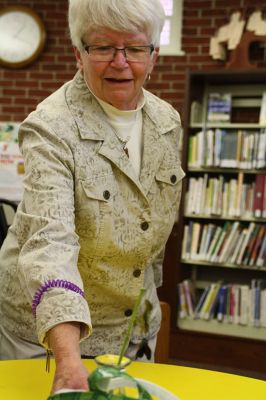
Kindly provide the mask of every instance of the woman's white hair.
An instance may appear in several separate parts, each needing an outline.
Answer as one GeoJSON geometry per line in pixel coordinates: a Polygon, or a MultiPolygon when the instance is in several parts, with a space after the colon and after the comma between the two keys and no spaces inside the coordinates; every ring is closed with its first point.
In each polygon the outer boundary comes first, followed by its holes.
{"type": "Polygon", "coordinates": [[[69,0],[69,27],[72,44],[77,48],[82,49],[82,40],[84,35],[103,27],[122,32],[144,32],[150,41],[155,47],[159,47],[160,36],[165,20],[165,14],[160,0],[69,0]]]}

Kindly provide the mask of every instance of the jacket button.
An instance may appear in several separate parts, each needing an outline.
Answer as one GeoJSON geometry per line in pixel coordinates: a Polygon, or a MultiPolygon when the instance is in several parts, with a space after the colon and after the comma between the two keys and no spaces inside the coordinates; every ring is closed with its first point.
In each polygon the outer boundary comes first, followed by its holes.
{"type": "Polygon", "coordinates": [[[176,175],[173,175],[170,177],[171,183],[175,183],[177,179],[176,175]]]}
{"type": "Polygon", "coordinates": [[[133,276],[137,278],[141,275],[141,270],[139,269],[135,269],[133,272],[133,276]]]}
{"type": "Polygon", "coordinates": [[[105,200],[108,200],[110,197],[110,192],[107,190],[106,189],[103,193],[103,196],[105,200]]]}
{"type": "Polygon", "coordinates": [[[145,231],[149,228],[149,225],[147,221],[145,221],[141,223],[141,228],[144,232],[145,231]]]}
{"type": "Polygon", "coordinates": [[[130,309],[126,309],[128,310],[125,310],[124,314],[126,317],[130,317],[132,314],[132,310],[130,309]]]}

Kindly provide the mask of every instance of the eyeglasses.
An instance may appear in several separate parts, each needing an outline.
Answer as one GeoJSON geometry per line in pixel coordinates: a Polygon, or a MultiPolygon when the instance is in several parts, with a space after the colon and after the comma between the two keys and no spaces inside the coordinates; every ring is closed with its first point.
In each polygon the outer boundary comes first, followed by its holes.
{"type": "Polygon", "coordinates": [[[147,58],[154,50],[153,44],[145,46],[127,46],[123,48],[119,48],[112,46],[84,45],[84,50],[88,53],[92,60],[105,62],[112,61],[115,57],[115,56],[118,51],[122,51],[127,61],[132,62],[146,62],[147,58]]]}

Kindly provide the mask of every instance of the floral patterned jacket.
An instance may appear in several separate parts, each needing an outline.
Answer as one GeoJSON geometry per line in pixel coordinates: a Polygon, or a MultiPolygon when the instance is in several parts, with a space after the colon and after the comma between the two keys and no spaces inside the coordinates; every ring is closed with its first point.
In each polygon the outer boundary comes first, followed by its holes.
{"type": "Polygon", "coordinates": [[[179,115],[170,105],[144,90],[145,104],[142,111],[144,143],[140,178],[136,178],[131,164],[97,100],[92,96],[84,82],[82,75],[78,72],[72,81],[67,83],[41,103],[22,124],[19,135],[20,145],[25,162],[24,195],[0,254],[0,316],[2,325],[15,335],[33,342],[45,344],[45,333],[56,324],[68,321],[78,321],[82,323],[82,354],[94,355],[119,351],[127,328],[131,311],[142,287],[146,288],[145,297],[140,309],[132,340],[136,342],[154,335],[159,330],[160,316],[156,287],[161,284],[161,264],[158,260],[172,229],[180,199],[183,172],[180,163],[181,128],[179,115]],[[34,318],[31,308],[34,295],[46,281],[65,280],[74,284],[84,291],[84,297],[74,291],[59,287],[52,288],[43,293],[34,318]]]}

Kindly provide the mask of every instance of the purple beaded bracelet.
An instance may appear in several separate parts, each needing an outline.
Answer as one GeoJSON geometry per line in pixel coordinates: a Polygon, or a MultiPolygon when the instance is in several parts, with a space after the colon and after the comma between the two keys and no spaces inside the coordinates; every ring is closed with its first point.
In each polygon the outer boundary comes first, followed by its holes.
{"type": "Polygon", "coordinates": [[[60,279],[56,280],[49,280],[42,285],[36,292],[33,298],[32,305],[32,311],[34,316],[36,316],[36,309],[40,302],[42,297],[45,292],[52,288],[63,288],[77,293],[84,297],[84,293],[78,286],[73,283],[69,281],[63,280],[58,280],[60,279]]]}

